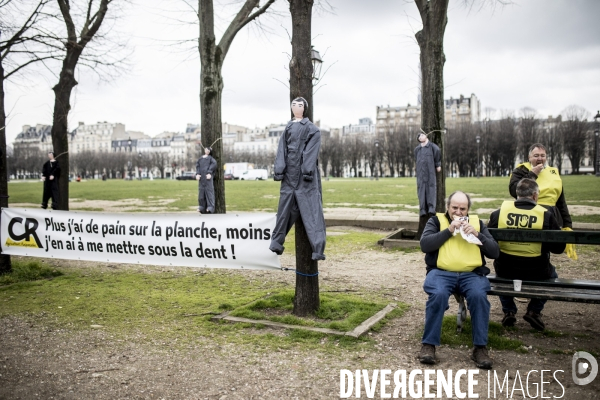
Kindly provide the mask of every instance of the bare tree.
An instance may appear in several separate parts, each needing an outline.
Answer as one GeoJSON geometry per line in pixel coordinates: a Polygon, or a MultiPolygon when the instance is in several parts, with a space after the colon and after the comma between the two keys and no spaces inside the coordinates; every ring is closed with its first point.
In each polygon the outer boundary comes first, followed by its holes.
{"type": "MultiPolygon", "coordinates": [[[[223,86],[222,67],[229,49],[236,35],[242,28],[265,12],[276,0],[268,0],[260,7],[260,0],[246,0],[234,18],[217,44],[215,36],[213,0],[198,0],[199,35],[198,46],[201,64],[200,97],[202,142],[206,146],[212,145],[214,156],[217,162],[217,170],[222,171],[223,164],[221,106],[223,86]]],[[[226,213],[224,180],[221,174],[216,174],[214,178],[215,198],[215,213],[226,213]]]]}
{"type": "Polygon", "coordinates": [[[372,177],[376,176],[377,172],[377,162],[378,150],[376,149],[375,142],[376,138],[372,138],[365,142],[365,160],[369,168],[370,172],[370,176],[372,177]]]}
{"type": "Polygon", "coordinates": [[[159,170],[161,179],[164,179],[165,171],[170,162],[170,158],[168,153],[164,152],[153,152],[151,156],[152,164],[153,167],[159,170]]]}
{"type": "Polygon", "coordinates": [[[405,176],[407,171],[406,171],[412,164],[414,156],[412,144],[415,143],[409,139],[410,134],[408,127],[396,124],[394,124],[385,131],[383,136],[385,156],[391,176],[405,176]]]}
{"type": "Polygon", "coordinates": [[[387,167],[390,172],[390,176],[393,177],[400,174],[399,165],[399,160],[401,156],[401,144],[400,140],[401,132],[400,127],[395,124],[385,131],[383,135],[384,147],[383,149],[384,153],[384,158],[387,162],[387,167]]]}
{"type": "MultiPolygon", "coordinates": [[[[64,56],[58,82],[53,88],[55,99],[53,115],[52,136],[54,150],[60,158],[62,169],[67,174],[69,170],[68,117],[71,106],[70,99],[73,88],[78,84],[75,78],[75,72],[80,60],[91,66],[111,65],[116,66],[120,61],[110,61],[110,51],[99,54],[93,52],[88,58],[83,54],[86,47],[98,33],[107,15],[109,5],[113,4],[115,0],[89,0],[74,2],[67,0],[57,0],[58,5],[67,34],[64,44],[64,56]],[[80,31],[77,31],[76,22],[78,18],[82,20],[80,31]]],[[[58,210],[69,210],[69,192],[68,179],[59,179],[59,199],[58,210]]]]}
{"type": "Polygon", "coordinates": [[[521,116],[518,127],[519,136],[520,152],[524,160],[528,159],[528,149],[533,144],[539,142],[540,136],[538,129],[539,125],[539,120],[537,117],[537,112],[534,108],[526,107],[521,110],[521,116]]]}
{"type": "Polygon", "coordinates": [[[38,146],[30,144],[18,144],[13,151],[12,159],[13,161],[11,168],[18,179],[21,177],[25,178],[30,177],[35,178],[39,178],[41,174],[41,169],[43,164],[46,160],[45,155],[40,150],[38,146]]]}
{"type": "Polygon", "coordinates": [[[496,133],[497,153],[498,151],[502,170],[508,173],[514,168],[515,163],[515,159],[517,156],[517,124],[513,115],[509,113],[505,113],[505,115],[500,119],[496,128],[497,129],[496,133]]]}
{"type": "MultiPolygon", "coordinates": [[[[141,176],[141,171],[145,170],[149,173],[152,167],[151,157],[151,154],[145,153],[139,153],[136,162],[137,166],[140,171],[140,178],[141,176]]],[[[195,164],[195,159],[193,162],[194,166],[195,164]]],[[[192,169],[192,166],[188,168],[192,169]]],[[[189,161],[185,161],[188,162],[189,165],[189,161]]]]}
{"type": "Polygon", "coordinates": [[[122,172],[125,164],[125,153],[119,152],[111,152],[103,155],[102,159],[103,167],[106,170],[108,179],[109,178],[115,179],[119,176],[117,175],[122,172]]]}
{"type": "Polygon", "coordinates": [[[339,136],[335,136],[327,141],[330,148],[330,153],[331,175],[335,177],[343,177],[344,171],[344,165],[346,162],[346,150],[344,146],[343,141],[339,136]]]}
{"type": "MultiPolygon", "coordinates": [[[[449,0],[414,0],[419,11],[423,25],[422,29],[415,34],[420,50],[422,108],[421,113],[421,128],[427,133],[432,132],[429,139],[440,148],[442,159],[442,172],[436,174],[437,195],[436,200],[436,211],[444,212],[445,186],[445,158],[444,137],[442,132],[445,128],[444,112],[445,114],[443,69],[445,62],[443,45],[445,30],[447,23],[447,13],[449,0]]],[[[421,217],[419,221],[419,232],[422,232],[427,221],[427,217],[421,217]]]]}
{"type": "Polygon", "coordinates": [[[477,157],[477,146],[475,138],[477,134],[476,129],[471,123],[458,123],[448,135],[446,146],[447,154],[447,158],[449,165],[455,164],[460,176],[470,176],[475,175],[478,162],[477,157]]]}
{"type": "Polygon", "coordinates": [[[413,176],[414,167],[415,163],[414,154],[415,141],[417,128],[413,126],[409,125],[409,126],[402,127],[401,134],[399,137],[401,147],[399,160],[400,164],[401,176],[406,176],[408,175],[413,176]]]}
{"type": "Polygon", "coordinates": [[[562,122],[560,128],[564,143],[565,154],[568,156],[571,162],[573,173],[578,174],[579,172],[580,164],[584,157],[585,153],[587,137],[588,125],[587,119],[589,112],[582,107],[575,105],[571,105],[561,112],[562,122]]]}
{"type": "MultiPolygon", "coordinates": [[[[314,114],[313,91],[313,68],[311,58],[311,31],[313,0],[289,0],[292,23],[292,52],[289,65],[290,77],[290,102],[297,97],[304,97],[309,105],[307,115],[312,122],[314,114]]],[[[299,316],[316,313],[320,306],[318,271],[318,262],[312,259],[312,251],[302,219],[298,218],[295,224],[296,246],[296,270],[304,275],[296,274],[296,282],[293,313],[299,316]]],[[[293,116],[290,110],[290,118],[293,116]]]]}
{"type": "MultiPolygon", "coordinates": [[[[37,63],[53,57],[52,47],[45,47],[50,41],[38,24],[44,17],[43,11],[49,0],[38,0],[34,1],[20,0],[0,0],[0,51],[0,207],[8,207],[8,186],[7,182],[8,172],[6,142],[5,82],[16,77],[29,67],[37,63]]],[[[0,254],[0,273],[11,271],[10,256],[0,254]]]]}
{"type": "Polygon", "coordinates": [[[70,171],[72,171],[83,178],[87,178],[89,174],[93,175],[98,166],[98,156],[96,152],[89,150],[83,150],[72,156],[71,159],[70,171]]]}
{"type": "Polygon", "coordinates": [[[345,150],[345,159],[350,171],[353,171],[353,176],[358,178],[359,174],[358,168],[360,168],[361,162],[364,156],[364,150],[365,146],[362,139],[357,135],[352,135],[345,138],[342,144],[345,150]]]}
{"type": "Polygon", "coordinates": [[[556,123],[553,123],[552,126],[547,127],[543,135],[543,143],[547,146],[548,164],[557,168],[560,172],[562,169],[562,163],[564,155],[564,141],[560,127],[562,120],[562,116],[559,115],[556,119],[556,123]]]}
{"type": "Polygon", "coordinates": [[[326,177],[330,175],[329,168],[331,157],[331,153],[333,150],[332,146],[330,145],[331,137],[326,137],[322,136],[321,148],[320,150],[319,157],[320,163],[323,173],[326,177]]]}
{"type": "MultiPolygon", "coordinates": [[[[442,171],[436,175],[437,194],[436,199],[436,212],[445,212],[445,201],[446,152],[444,146],[444,137],[442,133],[445,129],[444,115],[445,111],[443,70],[445,62],[445,56],[443,48],[445,29],[448,21],[447,15],[449,0],[414,0],[420,14],[423,27],[415,35],[420,51],[422,108],[421,117],[421,128],[427,133],[431,132],[430,140],[440,148],[442,159],[442,171]]],[[[497,2],[503,4],[508,1],[502,0],[480,0],[481,7],[485,6],[488,2],[493,4],[497,2]]],[[[419,225],[419,232],[423,231],[428,218],[420,218],[419,225]]],[[[471,7],[476,0],[463,0],[462,3],[471,7]]]]}

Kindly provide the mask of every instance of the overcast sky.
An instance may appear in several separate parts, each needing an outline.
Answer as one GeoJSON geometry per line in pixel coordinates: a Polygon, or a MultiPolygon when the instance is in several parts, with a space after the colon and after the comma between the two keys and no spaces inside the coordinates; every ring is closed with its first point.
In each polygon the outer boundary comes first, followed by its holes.
{"type": "MultiPolygon", "coordinates": [[[[481,100],[482,108],[519,111],[523,107],[535,108],[540,116],[557,115],[568,105],[576,104],[588,109],[591,118],[600,106],[600,0],[518,0],[506,7],[465,9],[461,0],[451,0],[445,39],[445,98],[474,94],[481,100]]],[[[181,23],[176,19],[194,22],[193,13],[179,0],[137,0],[122,12],[121,37],[129,37],[131,71],[109,84],[103,83],[82,68],[77,75],[79,84],[74,91],[68,125],[73,129],[79,121],[90,123],[105,121],[124,123],[127,130],[141,131],[152,136],[164,131],[183,131],[187,123],[199,123],[199,59],[192,43],[177,46],[174,41],[197,38],[198,25],[181,23]]],[[[414,2],[397,0],[329,0],[334,12],[320,12],[313,16],[313,44],[324,56],[323,70],[329,68],[314,96],[315,118],[327,127],[342,127],[366,116],[375,119],[376,105],[399,106],[417,102],[419,50],[413,35],[422,27],[414,2]]],[[[254,128],[285,121],[289,117],[288,90],[284,83],[290,78],[287,68],[291,46],[287,31],[292,32],[286,0],[277,0],[275,9],[282,13],[263,19],[266,31],[250,25],[239,32],[226,58],[223,70],[224,84],[222,121],[254,128]]],[[[51,124],[55,78],[43,73],[33,73],[23,82],[8,84],[6,88],[8,117],[7,140],[10,144],[25,124],[51,124]]],[[[230,0],[214,0],[221,32],[234,13],[230,0]]]]}

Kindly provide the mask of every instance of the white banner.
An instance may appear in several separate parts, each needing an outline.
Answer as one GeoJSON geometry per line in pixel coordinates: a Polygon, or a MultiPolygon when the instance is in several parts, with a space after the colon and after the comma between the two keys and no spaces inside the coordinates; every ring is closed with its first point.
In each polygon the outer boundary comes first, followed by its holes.
{"type": "Polygon", "coordinates": [[[3,208],[1,213],[0,244],[3,253],[13,255],[107,262],[196,267],[241,269],[280,269],[279,257],[268,249],[276,218],[275,214],[219,214],[211,215],[169,214],[69,212],[34,209],[3,208]]]}

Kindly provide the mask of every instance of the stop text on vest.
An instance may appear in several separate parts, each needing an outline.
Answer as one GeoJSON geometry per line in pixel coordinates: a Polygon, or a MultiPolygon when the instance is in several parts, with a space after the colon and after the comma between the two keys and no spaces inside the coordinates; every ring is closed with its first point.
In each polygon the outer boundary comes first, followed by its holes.
{"type": "Polygon", "coordinates": [[[538,221],[538,217],[525,214],[512,213],[507,214],[506,226],[514,228],[527,228],[531,229],[533,224],[538,221]]]}

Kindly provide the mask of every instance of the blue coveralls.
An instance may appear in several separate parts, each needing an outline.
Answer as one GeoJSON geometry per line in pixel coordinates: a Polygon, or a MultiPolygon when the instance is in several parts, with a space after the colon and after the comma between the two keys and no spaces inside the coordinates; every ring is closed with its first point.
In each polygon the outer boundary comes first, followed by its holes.
{"type": "Polygon", "coordinates": [[[281,182],[280,197],[275,228],[272,235],[270,250],[280,255],[284,249],[283,244],[287,234],[299,216],[302,218],[312,250],[312,260],[325,260],[324,250],[326,242],[325,227],[322,204],[320,173],[318,167],[318,157],[321,140],[321,132],[307,117],[298,122],[290,121],[287,125],[280,139],[274,169],[274,179],[281,182]]]}
{"type": "Polygon", "coordinates": [[[418,145],[415,149],[416,174],[417,182],[417,188],[419,203],[419,215],[423,216],[436,213],[436,168],[441,166],[441,153],[439,147],[430,141],[424,146],[418,145]]]}
{"type": "Polygon", "coordinates": [[[215,209],[215,199],[213,182],[214,180],[214,175],[217,165],[216,160],[211,155],[199,158],[196,165],[196,174],[199,174],[201,177],[199,181],[199,191],[198,195],[199,211],[202,213],[214,213],[215,209]],[[211,179],[207,180],[207,174],[211,174],[211,179]]]}

